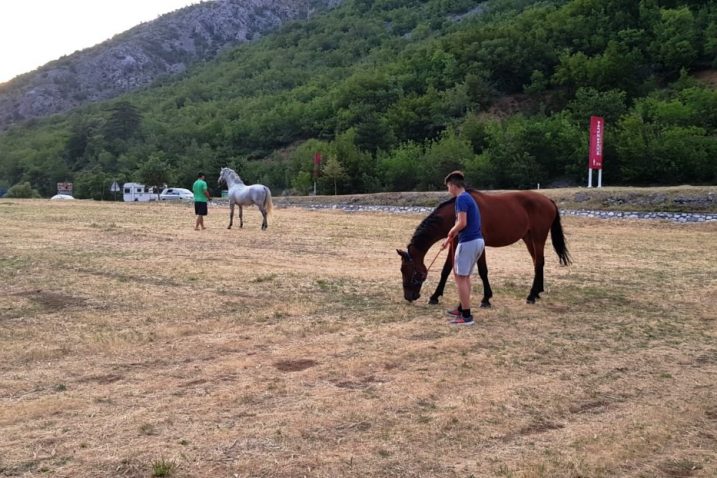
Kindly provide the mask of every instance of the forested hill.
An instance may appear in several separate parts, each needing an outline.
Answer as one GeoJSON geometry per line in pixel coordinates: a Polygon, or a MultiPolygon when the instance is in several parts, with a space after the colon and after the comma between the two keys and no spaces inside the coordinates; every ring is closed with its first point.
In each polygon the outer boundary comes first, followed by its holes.
{"type": "Polygon", "coordinates": [[[606,117],[604,181],[608,184],[644,184],[715,183],[717,176],[717,94],[711,81],[717,61],[717,1],[619,0],[530,1],[526,0],[345,0],[339,7],[309,20],[289,24],[265,38],[220,55],[216,60],[190,69],[181,80],[171,80],[111,102],[84,107],[64,116],[18,125],[0,136],[0,180],[8,186],[26,182],[44,195],[53,194],[56,181],[73,180],[77,197],[98,197],[112,180],[136,179],[151,184],[189,185],[198,170],[206,171],[212,185],[221,166],[233,166],[248,183],[261,182],[275,189],[306,193],[312,186],[312,157],[318,150],[324,159],[318,185],[320,194],[439,189],[445,172],[462,167],[473,185],[482,188],[519,188],[583,182],[587,166],[587,126],[591,114],[606,117]]]}
{"type": "Polygon", "coordinates": [[[169,76],[183,72],[192,64],[210,59],[227,47],[255,39],[279,27],[287,21],[304,18],[338,3],[342,0],[211,0],[183,8],[137,26],[94,47],[76,52],[0,85],[0,131],[13,122],[64,112],[79,105],[99,100],[106,100],[150,84],[162,75],[169,76]]]}

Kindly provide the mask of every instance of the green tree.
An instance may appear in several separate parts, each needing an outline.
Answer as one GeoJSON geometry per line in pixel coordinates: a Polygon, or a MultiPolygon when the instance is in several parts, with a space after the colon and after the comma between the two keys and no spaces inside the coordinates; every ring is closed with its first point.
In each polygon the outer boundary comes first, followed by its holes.
{"type": "Polygon", "coordinates": [[[74,188],[73,192],[74,196],[80,199],[90,199],[99,200],[110,199],[115,196],[108,190],[113,181],[113,177],[98,167],[89,170],[83,171],[77,174],[74,180],[74,188]]]}
{"type": "Polygon", "coordinates": [[[74,170],[80,169],[86,164],[88,157],[87,153],[90,145],[92,136],[94,133],[94,125],[88,122],[86,118],[75,118],[70,127],[70,135],[66,141],[64,154],[67,165],[74,170]]]}
{"type": "Polygon", "coordinates": [[[490,121],[475,114],[471,113],[466,116],[460,128],[460,134],[461,138],[470,143],[475,154],[479,154],[487,147],[489,135],[488,130],[488,125],[490,121]]]}
{"type": "Polygon", "coordinates": [[[407,191],[414,190],[418,183],[418,179],[419,171],[423,169],[424,164],[424,148],[421,144],[413,142],[407,142],[388,152],[379,153],[378,162],[379,177],[383,179],[383,188],[388,191],[407,191]]]}
{"type": "Polygon", "coordinates": [[[337,182],[342,179],[346,177],[345,171],[341,163],[336,156],[331,155],[326,162],[323,168],[323,174],[328,180],[332,181],[334,189],[334,195],[337,195],[337,182]]]}
{"type": "Polygon", "coordinates": [[[654,56],[661,65],[669,72],[674,74],[684,67],[690,67],[697,58],[699,52],[697,43],[698,33],[694,16],[692,12],[687,6],[677,9],[664,9],[660,11],[660,21],[655,24],[655,39],[650,46],[654,56]]]}
{"type": "Polygon", "coordinates": [[[142,117],[137,107],[128,101],[119,101],[110,107],[110,115],[105,125],[104,130],[105,139],[109,142],[116,140],[128,140],[139,131],[142,119],[142,117]]]}
{"type": "Polygon", "coordinates": [[[425,165],[419,173],[419,187],[423,189],[436,190],[442,189],[443,185],[443,180],[448,173],[455,170],[463,169],[466,163],[473,155],[472,147],[469,142],[461,138],[453,129],[449,129],[442,134],[440,139],[433,141],[427,146],[424,157],[425,165]]]}
{"type": "Polygon", "coordinates": [[[607,124],[616,124],[622,115],[626,113],[627,109],[626,100],[626,93],[621,90],[598,91],[597,89],[588,87],[589,88],[579,88],[576,93],[575,98],[568,104],[566,108],[569,113],[572,120],[578,124],[584,125],[589,123],[590,116],[603,116],[607,124]]]}
{"type": "Polygon", "coordinates": [[[471,106],[478,110],[487,110],[494,102],[498,95],[495,85],[490,80],[488,72],[483,70],[478,73],[469,73],[465,78],[465,85],[467,93],[471,106]]]}
{"type": "Polygon", "coordinates": [[[312,189],[313,182],[312,177],[310,173],[306,171],[299,171],[299,173],[292,179],[291,184],[294,189],[298,194],[305,195],[309,193],[312,189]]]}
{"type": "Polygon", "coordinates": [[[375,176],[376,168],[376,158],[369,153],[361,150],[357,145],[358,133],[355,127],[337,136],[335,141],[330,146],[330,154],[338,158],[345,174],[343,178],[349,193],[355,193],[363,191],[367,189],[363,181],[368,177],[375,176]]]}
{"type": "Polygon", "coordinates": [[[523,117],[518,116],[502,124],[494,124],[489,127],[489,147],[478,157],[467,162],[466,172],[468,180],[478,186],[496,188],[534,188],[537,183],[545,183],[546,173],[531,148],[533,132],[529,120],[523,117]]]}
{"type": "Polygon", "coordinates": [[[139,181],[147,186],[154,187],[158,197],[164,185],[170,182],[171,177],[169,171],[169,163],[159,154],[152,154],[145,162],[140,165],[137,173],[139,181]]]}

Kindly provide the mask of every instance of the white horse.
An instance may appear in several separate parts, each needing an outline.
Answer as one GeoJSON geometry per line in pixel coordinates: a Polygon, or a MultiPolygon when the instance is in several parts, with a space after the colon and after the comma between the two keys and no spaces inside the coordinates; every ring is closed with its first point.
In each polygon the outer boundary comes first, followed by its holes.
{"type": "Polygon", "coordinates": [[[229,168],[225,167],[220,170],[219,184],[226,183],[228,190],[228,194],[230,206],[230,219],[228,229],[231,229],[233,223],[234,209],[235,204],[239,206],[240,229],[243,227],[243,206],[253,204],[257,206],[262,214],[263,218],[261,229],[264,230],[268,227],[267,219],[267,215],[271,213],[273,208],[271,193],[268,187],[259,184],[255,184],[250,186],[245,185],[237,173],[229,168]]]}

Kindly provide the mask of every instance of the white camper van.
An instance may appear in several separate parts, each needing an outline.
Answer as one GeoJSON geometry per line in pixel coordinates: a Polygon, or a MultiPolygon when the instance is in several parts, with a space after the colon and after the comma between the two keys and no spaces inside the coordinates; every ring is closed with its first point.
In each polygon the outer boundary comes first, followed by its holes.
{"type": "Polygon", "coordinates": [[[123,200],[126,202],[141,202],[156,201],[158,196],[154,187],[146,187],[145,185],[137,183],[124,183],[123,188],[123,200]]]}

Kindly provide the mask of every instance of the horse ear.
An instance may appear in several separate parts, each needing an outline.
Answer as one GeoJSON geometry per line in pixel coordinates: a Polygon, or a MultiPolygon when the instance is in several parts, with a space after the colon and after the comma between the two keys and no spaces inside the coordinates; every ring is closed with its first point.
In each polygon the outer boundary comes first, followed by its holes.
{"type": "Polygon", "coordinates": [[[404,259],[408,260],[408,253],[405,251],[398,249],[396,249],[396,252],[404,259]]]}

